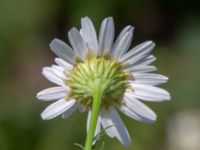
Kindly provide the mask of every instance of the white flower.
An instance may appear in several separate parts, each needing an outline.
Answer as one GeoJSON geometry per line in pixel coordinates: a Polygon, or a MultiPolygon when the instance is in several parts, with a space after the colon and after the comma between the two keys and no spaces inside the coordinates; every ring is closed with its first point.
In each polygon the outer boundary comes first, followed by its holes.
{"type": "Polygon", "coordinates": [[[136,120],[147,123],[153,123],[156,119],[156,114],[142,102],[140,100],[145,101],[158,102],[170,99],[170,94],[157,86],[168,81],[168,77],[162,75],[151,73],[149,73],[156,70],[155,66],[149,65],[157,59],[151,54],[150,54],[155,45],[152,41],[147,41],[129,50],[132,39],[134,27],[130,26],[126,26],[121,32],[114,43],[114,26],[113,17],[108,17],[102,21],[98,40],[95,29],[89,17],[81,18],[81,28],[79,32],[76,28],[72,28],[69,32],[68,35],[72,48],[61,40],[55,39],[51,42],[50,46],[52,50],[59,58],[54,59],[56,64],[49,67],[44,67],[42,73],[48,80],[56,84],[57,86],[46,89],[37,94],[37,98],[44,101],[56,101],[46,108],[41,115],[43,119],[48,120],[62,114],[63,119],[71,115],[74,111],[79,110],[81,112],[88,111],[87,128],[88,131],[91,114],[92,100],[91,93],[93,86],[99,86],[99,82],[96,82],[97,79],[101,79],[101,85],[105,86],[100,113],[98,118],[95,135],[96,135],[100,132],[101,128],[111,127],[106,130],[107,135],[112,138],[117,138],[120,142],[126,146],[130,144],[131,140],[128,131],[116,110],[116,108],[123,112],[127,116],[136,120]]]}

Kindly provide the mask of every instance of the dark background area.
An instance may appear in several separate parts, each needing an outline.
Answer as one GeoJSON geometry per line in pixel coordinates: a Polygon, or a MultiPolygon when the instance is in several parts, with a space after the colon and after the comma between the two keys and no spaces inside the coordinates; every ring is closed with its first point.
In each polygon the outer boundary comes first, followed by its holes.
{"type": "MultiPolygon", "coordinates": [[[[80,17],[89,16],[93,21],[98,33],[100,24],[103,19],[108,16],[113,16],[115,21],[116,33],[117,35],[124,26],[129,24],[135,27],[133,42],[132,46],[147,40],[151,40],[155,41],[157,45],[152,53],[158,58],[154,64],[159,68],[157,72],[165,75],[170,78],[169,82],[161,87],[168,89],[172,96],[171,102],[155,103],[147,103],[158,114],[158,119],[156,123],[151,125],[140,123],[121,115],[130,133],[133,140],[133,144],[126,148],[114,139],[104,138],[105,145],[105,149],[116,150],[128,149],[133,150],[179,150],[170,148],[169,135],[171,131],[168,125],[171,119],[178,113],[186,111],[200,110],[200,92],[199,90],[200,80],[200,1],[198,0],[128,0],[98,0],[100,1],[89,0],[0,0],[0,150],[65,150],[78,149],[72,144],[77,142],[83,144],[86,136],[86,114],[77,113],[66,120],[63,120],[59,117],[49,121],[41,121],[40,114],[48,104],[37,100],[35,96],[37,92],[51,85],[41,74],[42,67],[51,65],[55,56],[49,49],[49,43],[54,37],[67,41],[67,33],[70,28],[74,26],[80,29],[80,17]]],[[[199,111],[194,112],[199,115],[199,111]]]]}

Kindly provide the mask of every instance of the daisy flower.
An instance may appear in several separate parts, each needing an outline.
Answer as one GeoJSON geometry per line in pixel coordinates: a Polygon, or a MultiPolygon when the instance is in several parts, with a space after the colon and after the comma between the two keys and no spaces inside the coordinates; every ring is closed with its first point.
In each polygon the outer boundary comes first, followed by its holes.
{"type": "Polygon", "coordinates": [[[156,119],[156,114],[142,102],[144,101],[157,102],[168,100],[170,100],[170,94],[165,90],[158,87],[157,86],[168,81],[168,77],[159,74],[151,73],[156,70],[156,67],[150,64],[157,59],[150,53],[155,46],[155,43],[151,41],[144,42],[132,48],[130,48],[133,35],[134,27],[128,25],[121,31],[118,37],[114,41],[114,22],[112,17],[106,18],[102,21],[98,38],[92,21],[87,17],[81,18],[81,29],[72,28],[68,33],[70,45],[58,39],[54,39],[50,44],[51,50],[59,57],[54,59],[56,64],[49,67],[43,67],[42,75],[57,86],[43,90],[37,94],[37,99],[44,101],[53,101],[41,114],[41,116],[45,121],[61,115],[64,119],[68,117],[74,112],[78,110],[81,112],[88,112],[87,125],[87,131],[89,132],[90,128],[94,128],[94,135],[89,138],[92,138],[99,133],[101,129],[109,127],[106,131],[107,135],[112,138],[117,138],[125,147],[131,143],[131,139],[127,129],[117,111],[118,109],[127,116],[138,121],[149,123],[153,123],[156,119]],[[96,121],[93,126],[89,123],[96,121]]]}

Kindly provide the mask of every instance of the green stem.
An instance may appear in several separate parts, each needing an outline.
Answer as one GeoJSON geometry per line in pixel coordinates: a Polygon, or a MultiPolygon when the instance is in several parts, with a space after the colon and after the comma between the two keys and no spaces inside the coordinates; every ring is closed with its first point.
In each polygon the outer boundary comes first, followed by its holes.
{"type": "Polygon", "coordinates": [[[92,111],[90,123],[89,130],[86,140],[85,146],[85,150],[92,150],[92,145],[94,137],[96,126],[97,122],[100,109],[101,101],[103,92],[101,88],[99,88],[94,92],[93,97],[92,111]]]}

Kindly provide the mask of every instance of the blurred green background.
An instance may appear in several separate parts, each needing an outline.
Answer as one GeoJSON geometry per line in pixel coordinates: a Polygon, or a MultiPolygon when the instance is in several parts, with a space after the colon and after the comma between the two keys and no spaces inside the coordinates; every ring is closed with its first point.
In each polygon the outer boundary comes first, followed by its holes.
{"type": "Polygon", "coordinates": [[[55,56],[49,49],[49,44],[52,39],[56,37],[61,39],[67,41],[67,31],[74,26],[80,28],[80,17],[89,16],[93,21],[98,31],[102,19],[108,16],[114,16],[117,35],[125,25],[130,24],[136,27],[132,47],[137,44],[146,40],[153,40],[158,44],[152,53],[158,58],[154,64],[160,69],[156,72],[169,76],[170,79],[168,83],[162,86],[168,90],[172,96],[171,102],[155,103],[147,103],[158,114],[158,119],[156,123],[151,125],[140,123],[121,115],[130,133],[134,143],[128,147],[124,147],[115,139],[104,138],[105,146],[105,150],[167,150],[169,146],[168,138],[169,130],[167,127],[170,120],[176,113],[186,110],[198,110],[200,107],[200,92],[199,90],[200,80],[200,1],[198,0],[129,0],[100,0],[98,1],[90,0],[0,0],[0,105],[0,150],[73,150],[79,149],[72,144],[76,142],[83,144],[86,136],[86,114],[77,113],[66,120],[64,120],[59,117],[49,121],[41,121],[40,114],[49,103],[40,102],[35,97],[37,92],[51,85],[41,74],[42,67],[51,65],[55,56]]]}

